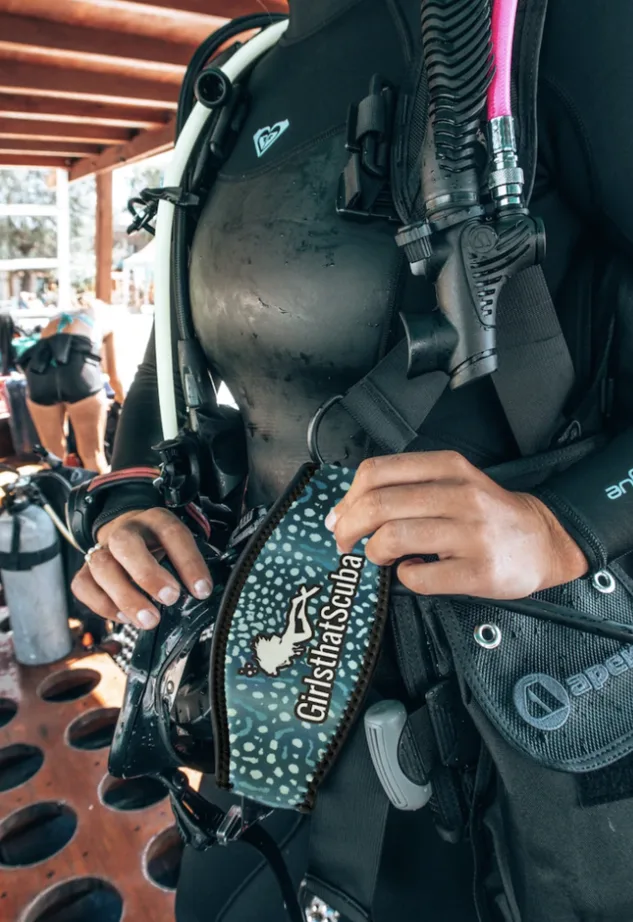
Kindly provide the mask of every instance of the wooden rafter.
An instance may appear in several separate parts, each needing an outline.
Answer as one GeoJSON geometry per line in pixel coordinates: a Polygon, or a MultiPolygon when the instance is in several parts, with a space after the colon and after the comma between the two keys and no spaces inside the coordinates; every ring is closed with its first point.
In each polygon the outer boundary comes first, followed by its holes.
{"type": "Polygon", "coordinates": [[[174,133],[173,120],[184,70],[199,43],[228,20],[249,13],[287,11],[286,0],[0,0],[0,165],[66,166],[72,179],[103,174],[123,164],[147,157],[172,147],[174,133]]]}
{"type": "Polygon", "coordinates": [[[116,102],[126,101],[133,104],[176,109],[179,89],[178,83],[152,81],[136,76],[121,74],[108,74],[106,78],[95,70],[73,69],[28,64],[0,58],[0,92],[9,91],[30,95],[41,94],[50,96],[63,95],[69,98],[89,98],[107,102],[116,102]]]}
{"type": "Polygon", "coordinates": [[[66,141],[54,141],[30,140],[26,142],[21,139],[12,139],[0,138],[0,154],[7,153],[40,154],[46,156],[51,156],[69,158],[77,158],[101,152],[102,147],[98,145],[80,142],[66,141]]]}
{"type": "Polygon", "coordinates": [[[182,13],[190,13],[208,16],[219,16],[230,19],[250,13],[259,12],[287,12],[287,4],[282,0],[101,0],[101,5],[105,5],[115,9],[127,6],[131,3],[147,7],[152,7],[170,11],[176,17],[182,13]]]}
{"type": "Polygon", "coordinates": [[[174,143],[175,127],[172,123],[157,131],[147,131],[140,134],[128,143],[115,147],[110,147],[97,156],[93,155],[78,161],[72,165],[70,172],[71,182],[88,175],[111,170],[126,163],[132,163],[163,152],[170,149],[174,143]]]}
{"type": "Polygon", "coordinates": [[[132,132],[130,128],[108,125],[93,124],[77,122],[49,121],[38,119],[3,118],[0,115],[0,142],[2,138],[44,140],[89,141],[102,145],[109,145],[126,142],[132,138],[132,132]]]}
{"type": "Polygon", "coordinates": [[[132,106],[123,104],[113,105],[93,100],[71,99],[65,97],[29,96],[22,94],[9,94],[0,92],[0,117],[37,120],[41,119],[61,121],[72,120],[76,123],[87,123],[99,125],[115,125],[144,128],[153,128],[165,123],[171,114],[156,108],[132,106]]]}
{"type": "Polygon", "coordinates": [[[80,27],[23,16],[0,13],[0,49],[10,52],[13,48],[46,53],[74,66],[78,60],[91,60],[97,62],[102,59],[118,62],[129,67],[138,62],[150,62],[154,65],[169,65],[186,66],[195,50],[195,45],[176,43],[165,39],[127,34],[109,30],[80,27]]]}
{"type": "Polygon", "coordinates": [[[30,154],[0,154],[0,168],[5,167],[15,168],[16,167],[22,167],[61,168],[68,169],[72,163],[72,159],[60,157],[47,157],[42,155],[30,154]]]}

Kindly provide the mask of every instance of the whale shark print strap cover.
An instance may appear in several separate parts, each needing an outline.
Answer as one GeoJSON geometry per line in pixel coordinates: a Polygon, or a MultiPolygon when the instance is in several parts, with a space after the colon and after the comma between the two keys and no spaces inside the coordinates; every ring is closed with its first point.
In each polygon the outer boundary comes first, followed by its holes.
{"type": "Polygon", "coordinates": [[[343,467],[306,465],[301,469],[249,543],[228,582],[215,631],[211,660],[214,735],[216,742],[216,780],[219,786],[271,807],[311,810],[318,785],[333,762],[360,708],[376,662],[387,611],[389,570],[372,564],[364,555],[365,538],[350,554],[339,554],[332,534],[325,528],[324,519],[350,487],[354,472],[343,467]]]}

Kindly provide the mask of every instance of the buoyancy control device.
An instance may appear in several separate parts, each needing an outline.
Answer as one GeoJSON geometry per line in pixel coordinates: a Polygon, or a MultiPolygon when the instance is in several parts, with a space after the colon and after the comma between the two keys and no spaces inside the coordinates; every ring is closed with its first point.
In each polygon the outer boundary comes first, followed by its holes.
{"type": "MultiPolygon", "coordinates": [[[[388,808],[433,810],[439,835],[451,842],[470,836],[477,856],[476,902],[481,921],[528,922],[633,919],[633,883],[623,883],[626,851],[618,845],[610,820],[614,808],[627,828],[632,794],[627,766],[633,747],[629,686],[633,672],[633,585],[618,564],[587,579],[518,601],[413,598],[365,558],[363,544],[341,558],[321,525],[325,514],[347,490],[354,472],[325,461],[319,450],[319,424],[332,402],[320,409],[308,433],[312,463],[303,467],[272,510],[253,510],[239,522],[234,501],[240,482],[196,436],[205,417],[223,438],[231,425],[219,409],[188,314],[184,212],[197,206],[194,178],[217,163],[240,124],[249,68],[276,42],[286,27],[282,18],[218,64],[202,67],[220,44],[255,21],[242,22],[213,37],[198,54],[182,91],[177,148],[162,190],[148,190],[136,227],[157,216],[156,341],[162,423],[161,471],[130,474],[154,480],[167,505],[201,527],[197,535],[217,586],[209,603],[186,599],[161,611],[160,627],[139,637],[131,654],[130,679],[109,766],[114,775],[155,774],[168,786],[185,841],[199,847],[245,840],[265,854],[278,878],[291,920],[298,922],[316,894],[351,922],[369,921],[388,808]],[[277,851],[259,821],[275,807],[314,811],[312,829],[313,852],[300,904],[277,851]],[[372,702],[371,678],[386,625],[394,634],[407,701],[372,702]],[[241,805],[225,813],[193,792],[179,768],[184,764],[214,771],[218,783],[242,795],[241,805]],[[178,318],[180,372],[191,428],[180,433],[172,380],[171,308],[178,318]],[[195,506],[202,478],[213,471],[214,548],[210,547],[195,506]],[[616,895],[592,870],[598,843],[601,865],[622,870],[616,895]],[[332,847],[353,827],[359,847],[332,847]],[[324,783],[332,769],[337,784],[324,783]]],[[[544,0],[519,4],[506,0],[422,0],[422,55],[411,91],[394,96],[377,78],[349,121],[350,164],[342,178],[337,208],[343,217],[394,220],[382,194],[389,183],[402,229],[396,235],[413,271],[435,282],[439,310],[429,318],[403,317],[406,335],[365,378],[337,399],[382,451],[405,452],[443,390],[490,373],[523,458],[487,472],[505,486],[523,487],[597,449],[599,437],[570,442],[565,409],[574,383],[573,368],[538,262],[544,250],[543,230],[527,211],[535,160],[536,65],[546,7],[544,0]],[[418,125],[413,171],[403,149],[388,162],[376,154],[388,133],[389,117],[418,125]],[[375,198],[367,205],[367,181],[375,198]],[[519,100],[515,119],[510,96],[519,100]]],[[[123,472],[74,493],[69,520],[86,549],[94,536],[99,491],[127,476],[123,472]]]]}

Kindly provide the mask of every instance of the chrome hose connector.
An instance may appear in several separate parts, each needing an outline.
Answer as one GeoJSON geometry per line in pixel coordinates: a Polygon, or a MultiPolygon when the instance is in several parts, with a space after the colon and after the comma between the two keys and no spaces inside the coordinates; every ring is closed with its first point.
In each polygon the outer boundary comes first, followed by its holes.
{"type": "Polygon", "coordinates": [[[488,135],[491,166],[488,180],[488,184],[495,206],[499,209],[523,207],[524,172],[518,165],[517,147],[514,120],[513,116],[501,116],[491,120],[488,124],[488,135]]]}

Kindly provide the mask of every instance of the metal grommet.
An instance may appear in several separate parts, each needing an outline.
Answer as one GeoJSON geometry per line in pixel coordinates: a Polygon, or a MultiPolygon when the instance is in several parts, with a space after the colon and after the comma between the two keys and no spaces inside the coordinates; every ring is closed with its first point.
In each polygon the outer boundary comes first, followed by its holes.
{"type": "Polygon", "coordinates": [[[612,574],[607,570],[600,570],[595,573],[592,578],[592,586],[600,592],[604,594],[609,594],[614,592],[616,588],[616,581],[612,574]]]}
{"type": "Polygon", "coordinates": [[[318,444],[319,429],[322,421],[327,412],[335,405],[339,402],[343,400],[343,395],[336,395],[326,401],[319,407],[310,421],[307,434],[308,450],[313,463],[323,465],[334,462],[327,462],[321,454],[318,444]]]}
{"type": "Polygon", "coordinates": [[[500,628],[495,624],[483,624],[475,627],[474,636],[476,643],[485,649],[495,649],[500,645],[502,638],[502,633],[500,628]]]}

